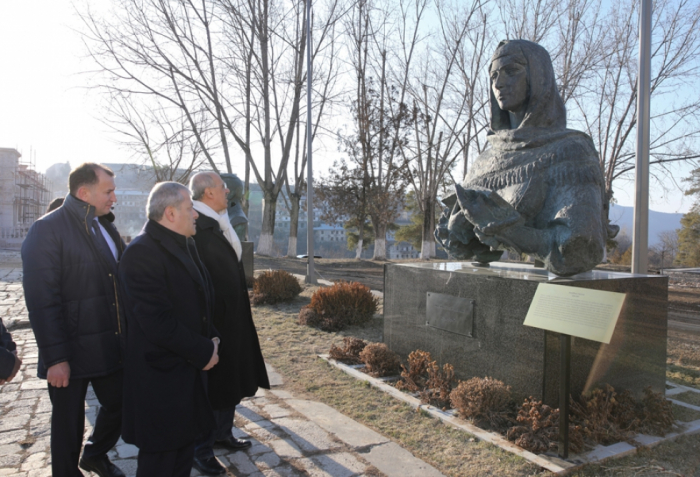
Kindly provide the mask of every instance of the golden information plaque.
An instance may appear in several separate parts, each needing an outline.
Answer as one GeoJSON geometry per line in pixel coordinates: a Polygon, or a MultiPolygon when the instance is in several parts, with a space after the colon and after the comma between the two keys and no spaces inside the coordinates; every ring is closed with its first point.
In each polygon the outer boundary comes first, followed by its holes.
{"type": "Polygon", "coordinates": [[[625,299],[626,294],[558,285],[541,283],[539,284],[525,319],[524,325],[538,328],[605,343],[609,343],[625,299]]]}

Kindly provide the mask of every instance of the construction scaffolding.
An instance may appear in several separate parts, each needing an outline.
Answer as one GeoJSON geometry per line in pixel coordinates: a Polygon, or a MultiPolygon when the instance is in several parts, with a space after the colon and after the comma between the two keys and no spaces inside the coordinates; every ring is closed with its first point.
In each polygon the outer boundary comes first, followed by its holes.
{"type": "Polygon", "coordinates": [[[52,183],[42,174],[37,171],[32,157],[28,162],[19,161],[17,171],[15,178],[16,191],[15,202],[15,215],[18,226],[29,226],[45,213],[52,196],[52,183]]]}

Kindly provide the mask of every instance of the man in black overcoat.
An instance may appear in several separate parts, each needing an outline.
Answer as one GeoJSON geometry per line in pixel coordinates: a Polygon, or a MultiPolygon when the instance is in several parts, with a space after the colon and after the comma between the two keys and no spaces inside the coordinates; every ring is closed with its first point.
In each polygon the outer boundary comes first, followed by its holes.
{"type": "Polygon", "coordinates": [[[32,225],[22,245],[23,285],[29,317],[39,350],[37,375],[46,379],[52,405],[51,434],[52,476],[57,477],[83,476],[78,467],[96,473],[102,477],[123,477],[124,473],[110,462],[107,453],[118,441],[121,431],[124,318],[116,275],[117,265],[125,246],[113,224],[112,206],[116,203],[114,173],[107,167],[93,163],[83,163],[69,173],[69,192],[62,206],[42,217],[32,225]],[[85,415],[85,398],[88,385],[92,386],[100,404],[93,431],[80,455],[84,435],[85,415]]]}
{"type": "Polygon", "coordinates": [[[156,184],[151,193],[147,203],[148,220],[142,231],[127,248],[119,266],[119,275],[126,299],[127,340],[124,385],[124,411],[123,440],[139,447],[137,477],[185,477],[191,474],[195,437],[214,428],[214,417],[206,395],[206,372],[218,363],[218,337],[212,337],[211,303],[213,292],[207,271],[199,259],[196,248],[191,238],[195,233],[196,213],[186,187],[173,181],[156,184]]]}
{"type": "Polygon", "coordinates": [[[213,448],[215,444],[235,450],[244,449],[250,446],[250,442],[235,438],[232,434],[235,407],[243,398],[255,395],[259,387],[269,389],[269,381],[252,316],[241,258],[241,244],[229,221],[227,211],[227,195],[229,191],[219,175],[212,172],[202,172],[193,176],[189,185],[197,213],[195,242],[200,256],[211,275],[215,292],[214,313],[214,325],[221,336],[220,357],[219,364],[209,372],[209,399],[216,413],[217,429],[198,440],[194,462],[195,468],[208,475],[220,475],[226,471],[214,456],[213,448]]]}

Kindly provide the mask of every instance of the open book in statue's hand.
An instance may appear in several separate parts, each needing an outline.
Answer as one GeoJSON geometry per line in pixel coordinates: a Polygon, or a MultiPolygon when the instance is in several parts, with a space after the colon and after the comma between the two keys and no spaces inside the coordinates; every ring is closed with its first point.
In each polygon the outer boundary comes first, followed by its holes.
{"type": "Polygon", "coordinates": [[[455,185],[457,200],[467,220],[473,224],[476,230],[482,234],[487,235],[496,235],[501,231],[509,227],[522,224],[524,220],[520,213],[510,204],[494,191],[481,189],[465,189],[458,184],[455,185]]]}

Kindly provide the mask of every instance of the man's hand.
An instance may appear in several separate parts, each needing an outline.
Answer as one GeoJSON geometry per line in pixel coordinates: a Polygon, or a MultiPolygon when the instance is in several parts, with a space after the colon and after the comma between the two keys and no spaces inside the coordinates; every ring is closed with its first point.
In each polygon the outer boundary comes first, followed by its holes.
{"type": "Polygon", "coordinates": [[[207,371],[214,367],[218,362],[219,360],[218,352],[219,340],[218,338],[213,338],[212,341],[214,344],[214,349],[212,357],[209,362],[203,369],[203,370],[207,371]]]}
{"type": "Polygon", "coordinates": [[[0,385],[2,385],[11,381],[16,375],[22,363],[22,361],[18,358],[17,354],[16,350],[12,352],[15,357],[15,360],[12,372],[11,372],[10,376],[5,379],[0,379],[0,385]]]}
{"type": "Polygon", "coordinates": [[[47,377],[48,384],[52,386],[59,388],[68,386],[70,377],[70,367],[68,362],[62,362],[48,368],[47,377]]]}

